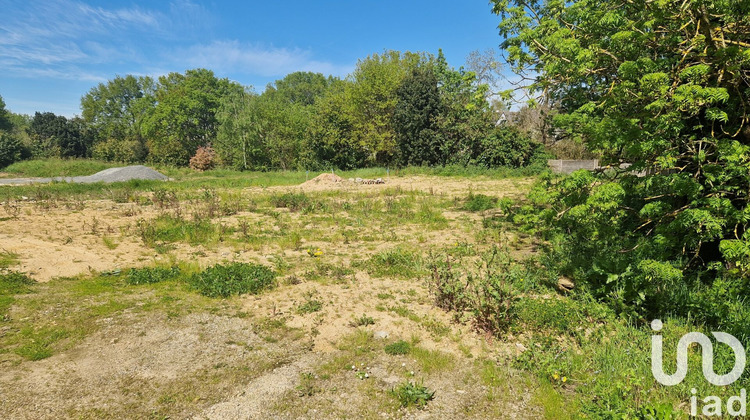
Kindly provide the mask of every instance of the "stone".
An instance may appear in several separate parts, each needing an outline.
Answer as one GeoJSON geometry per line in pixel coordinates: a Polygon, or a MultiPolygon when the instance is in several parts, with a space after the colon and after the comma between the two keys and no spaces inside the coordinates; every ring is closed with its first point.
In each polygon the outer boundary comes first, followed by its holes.
{"type": "Polygon", "coordinates": [[[566,277],[563,276],[558,279],[557,288],[562,292],[569,292],[573,290],[575,286],[574,282],[570,279],[566,277]]]}

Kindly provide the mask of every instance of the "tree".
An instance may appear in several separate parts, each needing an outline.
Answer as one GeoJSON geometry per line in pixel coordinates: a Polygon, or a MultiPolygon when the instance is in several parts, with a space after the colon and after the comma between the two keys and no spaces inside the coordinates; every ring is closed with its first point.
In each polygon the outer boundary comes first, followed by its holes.
{"type": "Polygon", "coordinates": [[[442,154],[444,159],[440,164],[457,164],[464,165],[473,164],[482,152],[482,139],[489,135],[494,128],[495,119],[491,112],[487,99],[488,85],[477,83],[475,74],[462,68],[455,70],[449,66],[441,49],[434,67],[437,78],[443,108],[437,122],[437,129],[441,136],[442,154]]]}
{"type": "Polygon", "coordinates": [[[337,82],[331,85],[325,96],[316,102],[311,123],[310,133],[304,146],[303,161],[304,166],[310,168],[331,169],[329,168],[352,169],[365,166],[371,161],[372,153],[365,142],[359,141],[354,133],[357,118],[354,105],[350,98],[353,82],[346,80],[337,82]]]}
{"type": "Polygon", "coordinates": [[[19,138],[14,131],[13,116],[5,107],[2,97],[0,97],[0,169],[22,159],[24,156],[25,149],[19,138]]]}
{"type": "Polygon", "coordinates": [[[217,79],[212,71],[204,69],[187,70],[184,75],[179,73],[173,73],[159,78],[158,86],[155,93],[156,105],[143,121],[143,130],[149,149],[150,159],[156,162],[186,166],[198,147],[208,145],[215,140],[218,127],[217,114],[223,97],[227,95],[236,84],[224,79],[217,79]]]}
{"type": "Polygon", "coordinates": [[[6,108],[6,104],[0,95],[0,131],[8,131],[12,130],[13,126],[10,113],[6,108]]]}
{"type": "MultiPolygon", "coordinates": [[[[582,140],[591,151],[602,154],[602,163],[614,169],[595,178],[582,173],[547,190],[545,217],[565,235],[559,239],[568,258],[563,269],[590,283],[596,293],[642,314],[686,311],[689,306],[695,307],[700,288],[713,287],[713,279],[748,274],[750,207],[750,125],[750,1],[659,0],[535,1],[494,0],[494,11],[502,16],[500,30],[510,62],[517,71],[531,70],[538,75],[529,88],[548,97],[561,110],[554,123],[569,134],[582,140]]],[[[716,311],[705,311],[703,315],[713,320],[716,311]]],[[[747,287],[736,284],[737,290],[747,294],[747,287]]]]}
{"type": "Polygon", "coordinates": [[[275,82],[273,87],[268,88],[267,93],[273,93],[279,101],[306,106],[313,105],[317,99],[324,95],[329,86],[335,80],[331,77],[327,78],[322,74],[309,72],[294,72],[275,82]]]}
{"type": "Polygon", "coordinates": [[[146,114],[153,109],[154,101],[153,97],[155,86],[153,79],[149,77],[138,77],[131,75],[123,77],[118,76],[106,83],[101,83],[94,87],[81,98],[82,116],[87,125],[96,130],[99,140],[104,141],[112,139],[120,141],[131,140],[143,141],[141,125],[146,114]]]}
{"type": "Polygon", "coordinates": [[[423,54],[407,52],[388,51],[381,55],[374,54],[358,62],[355,70],[351,77],[354,82],[347,93],[348,97],[352,101],[354,117],[352,134],[358,143],[370,152],[369,164],[387,165],[394,163],[397,153],[397,146],[395,140],[395,133],[392,126],[393,114],[398,100],[396,92],[404,79],[410,74],[411,70],[421,63],[429,62],[432,58],[423,54]]]}
{"type": "Polygon", "coordinates": [[[87,157],[93,140],[93,135],[86,131],[85,123],[79,117],[69,120],[63,116],[58,116],[50,112],[40,113],[36,112],[29,125],[29,132],[32,143],[32,154],[36,157],[87,157]]]}
{"type": "Polygon", "coordinates": [[[263,168],[268,166],[267,149],[264,144],[262,136],[262,126],[263,122],[258,118],[260,114],[253,109],[256,105],[257,95],[248,89],[233,89],[233,90],[223,98],[217,117],[219,127],[214,145],[220,161],[224,165],[243,170],[263,168]]]}
{"type": "Polygon", "coordinates": [[[443,161],[440,138],[437,132],[437,118],[441,111],[441,101],[437,78],[431,66],[420,66],[412,70],[410,75],[406,77],[396,92],[398,100],[394,111],[393,122],[395,138],[400,150],[400,165],[434,165],[443,161]]]}

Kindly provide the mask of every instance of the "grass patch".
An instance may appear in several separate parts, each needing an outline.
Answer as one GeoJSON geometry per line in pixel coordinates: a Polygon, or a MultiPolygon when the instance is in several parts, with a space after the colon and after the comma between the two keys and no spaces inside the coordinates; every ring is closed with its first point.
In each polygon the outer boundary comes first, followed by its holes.
{"type": "Polygon", "coordinates": [[[424,373],[429,374],[435,372],[444,371],[452,369],[455,364],[455,357],[448,353],[442,352],[438,350],[428,350],[417,346],[413,346],[410,351],[410,356],[415,359],[424,373]]]}
{"type": "Polygon", "coordinates": [[[19,264],[19,255],[15,253],[7,251],[0,251],[0,269],[6,269],[11,266],[19,264]]]}
{"type": "Polygon", "coordinates": [[[384,348],[385,353],[391,355],[403,355],[411,353],[411,344],[403,340],[400,340],[393,343],[386,345],[384,348]]]}
{"type": "Polygon", "coordinates": [[[70,334],[67,330],[53,327],[47,327],[36,330],[32,328],[28,327],[21,330],[21,335],[26,339],[26,343],[14,349],[14,353],[30,361],[38,361],[49,357],[53,354],[53,350],[52,346],[58,341],[68,337],[70,334]]]}
{"type": "Polygon", "coordinates": [[[192,276],[190,280],[191,286],[204,296],[225,298],[233,295],[250,294],[258,294],[264,290],[274,288],[276,284],[276,273],[266,266],[252,263],[233,263],[226,265],[218,264],[192,276]]]}
{"type": "Polygon", "coordinates": [[[122,166],[115,163],[84,159],[65,159],[52,158],[41,160],[29,160],[14,163],[5,168],[4,172],[11,174],[15,177],[41,177],[45,178],[62,176],[63,177],[81,176],[90,175],[108,168],[122,166]]]}
{"type": "Polygon", "coordinates": [[[12,295],[30,293],[31,291],[30,285],[31,286],[36,283],[33,279],[22,273],[14,272],[10,272],[6,273],[0,273],[0,295],[12,295]]]}
{"type": "Polygon", "coordinates": [[[382,251],[373,255],[364,265],[370,275],[374,277],[418,278],[422,271],[422,257],[416,253],[400,247],[382,251]]]}

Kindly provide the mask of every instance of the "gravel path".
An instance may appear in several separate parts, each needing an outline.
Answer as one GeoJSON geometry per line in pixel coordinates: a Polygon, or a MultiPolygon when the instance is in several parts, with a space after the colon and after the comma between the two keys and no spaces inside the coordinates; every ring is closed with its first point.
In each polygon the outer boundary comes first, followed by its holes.
{"type": "Polygon", "coordinates": [[[168,180],[168,177],[152,169],[142,165],[133,166],[110,168],[88,176],[66,177],[42,178],[24,178],[0,179],[0,185],[19,185],[37,183],[63,182],[80,183],[94,183],[101,182],[106,183],[119,182],[123,182],[135,179],[142,180],[168,180]]]}

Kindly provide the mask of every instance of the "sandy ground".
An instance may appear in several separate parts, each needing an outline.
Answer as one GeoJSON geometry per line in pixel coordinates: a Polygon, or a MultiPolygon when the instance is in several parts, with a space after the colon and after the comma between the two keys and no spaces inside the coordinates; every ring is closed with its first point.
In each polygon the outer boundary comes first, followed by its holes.
{"type": "MultiPolygon", "coordinates": [[[[99,331],[72,348],[38,362],[23,362],[13,359],[0,360],[0,418],[162,418],[156,411],[167,407],[171,418],[221,419],[260,418],[494,418],[493,412],[475,413],[471,409],[488,390],[475,378],[475,359],[504,360],[518,351],[511,339],[498,343],[476,333],[469,326],[452,323],[450,315],[434,307],[423,282],[373,277],[359,270],[342,281],[318,282],[304,281],[257,296],[242,297],[240,307],[251,318],[239,318],[217,313],[195,313],[175,320],[128,312],[104,321],[99,331]],[[369,361],[374,379],[367,383],[339,373],[320,384],[325,389],[302,403],[295,403],[302,374],[319,369],[342,355],[341,342],[357,330],[349,324],[364,313],[374,317],[376,323],[364,328],[385,341],[418,339],[422,348],[444,352],[455,360],[455,371],[434,377],[429,384],[439,395],[428,410],[389,412],[368,402],[367,393],[386,391],[403,380],[403,369],[416,369],[408,358],[395,359],[381,355],[369,361]],[[302,336],[271,341],[253,326],[262,319],[282,319],[302,336]],[[313,297],[323,303],[321,311],[305,314],[296,311],[300,304],[313,297]],[[420,321],[414,322],[381,307],[406,305],[420,321]],[[436,334],[431,325],[448,326],[448,333],[436,334]],[[376,298],[378,294],[393,295],[393,301],[376,298]]],[[[0,218],[0,249],[17,254],[21,263],[16,268],[43,282],[93,271],[107,271],[152,264],[167,258],[195,261],[205,265],[225,260],[268,262],[279,250],[179,245],[168,257],[145,246],[132,230],[139,219],[151,219],[160,214],[154,207],[100,200],[88,201],[77,206],[21,201],[17,217],[0,218]]],[[[293,187],[251,188],[242,192],[249,195],[277,191],[321,191],[340,190],[369,194],[384,189],[416,190],[444,197],[465,197],[469,191],[503,197],[519,197],[532,181],[527,179],[477,180],[414,176],[387,179],[384,185],[361,185],[348,182],[322,182],[293,187]]],[[[515,418],[537,418],[540,411],[531,405],[529,389],[523,381],[504,384],[510,395],[497,400],[495,410],[515,418]]],[[[360,242],[325,245],[324,261],[334,265],[399,244],[390,242],[368,243],[365,253],[360,242]]],[[[395,233],[406,241],[422,233],[429,244],[442,244],[471,239],[473,232],[453,229],[433,232],[415,232],[406,227],[395,233]]],[[[281,251],[287,259],[309,259],[304,249],[281,251]]],[[[247,212],[232,217],[255,217],[262,221],[262,216],[247,212]]],[[[458,217],[479,217],[444,213],[451,222],[458,217]]],[[[314,238],[306,238],[306,244],[314,244],[314,238]]]]}

